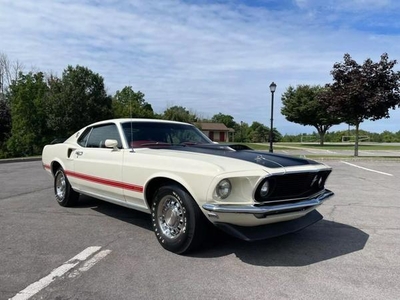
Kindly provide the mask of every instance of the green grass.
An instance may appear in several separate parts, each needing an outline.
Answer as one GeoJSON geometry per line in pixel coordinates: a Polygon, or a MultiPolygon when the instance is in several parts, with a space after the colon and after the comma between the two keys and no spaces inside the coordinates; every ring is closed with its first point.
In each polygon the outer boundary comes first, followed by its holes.
{"type": "MultiPolygon", "coordinates": [[[[305,155],[294,155],[299,157],[317,160],[336,160],[341,159],[362,160],[366,160],[383,161],[387,160],[394,161],[400,161],[400,156],[389,156],[382,155],[378,156],[368,156],[364,155],[362,156],[354,157],[353,154],[349,155],[340,155],[318,154],[309,154],[305,155]]],[[[316,149],[315,148],[330,150],[354,150],[354,145],[344,144],[329,144],[322,146],[314,144],[286,143],[274,143],[273,147],[275,151],[276,150],[289,150],[289,155],[291,150],[296,150],[291,147],[306,148],[316,149]]],[[[400,146],[390,145],[381,145],[377,144],[375,145],[360,145],[359,150],[399,150],[399,155],[400,155],[400,146]]],[[[260,150],[269,151],[269,144],[265,143],[264,144],[254,143],[239,143],[244,144],[255,150],[260,150]]]]}
{"type": "MultiPolygon", "coordinates": [[[[293,147],[298,148],[322,149],[329,150],[354,150],[354,144],[338,143],[328,143],[322,146],[318,144],[310,143],[274,143],[274,149],[287,150],[293,149],[293,147]]],[[[364,151],[373,150],[396,150],[400,151],[400,145],[381,144],[377,143],[377,144],[359,144],[359,150],[366,150],[364,151]]],[[[243,143],[252,148],[258,150],[269,150],[269,144],[243,143]]]]}

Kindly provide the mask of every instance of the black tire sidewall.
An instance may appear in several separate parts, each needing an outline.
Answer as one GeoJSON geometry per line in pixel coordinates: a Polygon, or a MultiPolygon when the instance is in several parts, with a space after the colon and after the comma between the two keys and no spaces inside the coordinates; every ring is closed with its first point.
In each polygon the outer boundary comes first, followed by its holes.
{"type": "Polygon", "coordinates": [[[66,175],[63,169],[61,168],[56,171],[56,172],[54,176],[54,189],[55,197],[59,205],[63,206],[65,207],[74,205],[77,199],[77,195],[75,191],[73,191],[66,175]],[[62,200],[57,194],[56,185],[57,177],[61,174],[64,176],[66,184],[66,188],[64,196],[62,200]]]}
{"type": "Polygon", "coordinates": [[[153,230],[159,243],[167,250],[180,254],[186,252],[190,247],[195,235],[197,217],[193,205],[197,205],[188,193],[178,186],[172,185],[160,188],[156,193],[151,210],[153,230]],[[157,212],[160,201],[163,197],[170,195],[177,199],[184,210],[184,217],[186,220],[186,230],[177,239],[172,239],[165,236],[162,232],[157,219],[157,212]]]}

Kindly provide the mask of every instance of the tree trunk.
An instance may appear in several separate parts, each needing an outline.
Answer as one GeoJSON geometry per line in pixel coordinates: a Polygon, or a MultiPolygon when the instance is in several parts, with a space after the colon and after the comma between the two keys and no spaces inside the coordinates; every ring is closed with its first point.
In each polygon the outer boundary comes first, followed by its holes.
{"type": "Polygon", "coordinates": [[[324,128],[324,126],[318,127],[320,126],[315,126],[320,137],[320,146],[323,146],[324,144],[325,135],[327,130],[327,129],[324,128]]]}
{"type": "Polygon", "coordinates": [[[325,132],[321,132],[319,133],[320,137],[320,146],[324,146],[324,144],[325,132]]]}
{"type": "Polygon", "coordinates": [[[355,141],[354,156],[357,157],[358,157],[359,140],[359,123],[356,124],[355,132],[356,134],[355,141]]]}

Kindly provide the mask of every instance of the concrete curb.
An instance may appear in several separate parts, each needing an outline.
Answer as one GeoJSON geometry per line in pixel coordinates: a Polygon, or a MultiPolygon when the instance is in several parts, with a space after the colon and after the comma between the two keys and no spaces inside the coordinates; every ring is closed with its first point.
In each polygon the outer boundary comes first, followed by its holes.
{"type": "Polygon", "coordinates": [[[41,157],[26,157],[24,158],[16,158],[4,159],[0,159],[0,164],[13,163],[19,162],[23,162],[40,161],[41,159],[41,157]]]}

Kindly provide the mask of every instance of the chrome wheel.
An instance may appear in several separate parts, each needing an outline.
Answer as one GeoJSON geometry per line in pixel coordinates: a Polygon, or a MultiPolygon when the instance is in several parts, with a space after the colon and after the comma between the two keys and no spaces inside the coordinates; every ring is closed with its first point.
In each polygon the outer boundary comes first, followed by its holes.
{"type": "Polygon", "coordinates": [[[157,219],[159,227],[163,235],[170,239],[175,239],[182,235],[186,230],[186,222],[185,209],[177,198],[171,195],[168,195],[161,198],[157,211],[157,219]]]}
{"type": "Polygon", "coordinates": [[[56,172],[54,176],[54,191],[55,197],[59,205],[66,207],[74,206],[77,202],[79,198],[79,193],[75,192],[72,188],[69,182],[67,177],[64,172],[63,168],[59,168],[56,172]]]}
{"type": "Polygon", "coordinates": [[[57,199],[60,199],[61,201],[65,198],[66,192],[66,180],[65,176],[63,172],[59,172],[57,175],[55,182],[55,188],[57,199]]]}
{"type": "Polygon", "coordinates": [[[198,205],[188,192],[177,184],[171,183],[168,185],[161,186],[155,193],[151,207],[152,217],[152,226],[157,239],[161,246],[167,250],[178,254],[182,254],[192,250],[200,246],[206,237],[206,227],[205,218],[198,205]]]}

